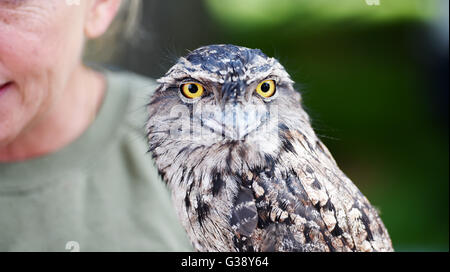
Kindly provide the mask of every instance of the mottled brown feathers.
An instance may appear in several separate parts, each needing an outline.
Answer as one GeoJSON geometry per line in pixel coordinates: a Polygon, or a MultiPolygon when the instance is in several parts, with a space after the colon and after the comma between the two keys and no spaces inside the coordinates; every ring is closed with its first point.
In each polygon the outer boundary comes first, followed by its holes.
{"type": "Polygon", "coordinates": [[[261,51],[230,45],[214,45],[200,48],[190,53],[186,58],[182,58],[159,80],[160,85],[148,103],[149,117],[147,128],[150,150],[161,175],[171,190],[174,204],[180,220],[187,232],[195,249],[199,251],[393,251],[388,233],[376,211],[353,183],[339,168],[328,150],[311,128],[310,121],[300,102],[300,95],[292,86],[293,82],[279,62],[264,55],[261,51]],[[200,99],[188,100],[180,94],[180,85],[189,81],[197,82],[206,88],[200,99]],[[256,84],[268,78],[276,82],[276,93],[270,98],[263,98],[255,92],[256,84]]]}

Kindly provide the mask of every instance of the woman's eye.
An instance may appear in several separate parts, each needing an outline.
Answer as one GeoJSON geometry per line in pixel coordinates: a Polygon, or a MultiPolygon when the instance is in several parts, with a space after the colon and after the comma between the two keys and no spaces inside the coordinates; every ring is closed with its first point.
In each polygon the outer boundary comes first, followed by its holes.
{"type": "Polygon", "coordinates": [[[274,80],[265,80],[261,82],[257,85],[256,91],[261,97],[268,98],[274,95],[276,90],[276,84],[274,80]]]}
{"type": "Polygon", "coordinates": [[[204,88],[201,84],[194,82],[187,82],[189,83],[185,83],[180,86],[180,89],[182,93],[186,98],[193,99],[200,97],[203,93],[204,92],[204,88]]]}

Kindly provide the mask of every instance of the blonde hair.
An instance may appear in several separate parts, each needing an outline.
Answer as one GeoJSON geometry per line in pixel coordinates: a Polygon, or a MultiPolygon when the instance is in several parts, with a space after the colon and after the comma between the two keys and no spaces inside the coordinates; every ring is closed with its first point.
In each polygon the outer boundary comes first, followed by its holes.
{"type": "Polygon", "coordinates": [[[102,63],[112,61],[119,55],[121,50],[126,43],[133,45],[142,37],[143,33],[140,28],[140,21],[142,14],[142,0],[122,0],[120,8],[114,20],[105,34],[98,38],[93,40],[89,40],[85,46],[83,59],[86,61],[102,63]]]}

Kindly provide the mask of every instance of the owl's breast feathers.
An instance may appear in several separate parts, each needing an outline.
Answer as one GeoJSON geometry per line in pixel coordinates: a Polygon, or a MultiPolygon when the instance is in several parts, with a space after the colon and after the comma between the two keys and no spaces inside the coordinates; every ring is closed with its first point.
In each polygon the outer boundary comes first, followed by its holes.
{"type": "Polygon", "coordinates": [[[310,127],[304,126],[302,130],[290,129],[282,125],[280,129],[279,144],[273,153],[265,153],[240,141],[223,143],[219,142],[209,146],[201,145],[195,146],[171,145],[177,148],[168,149],[158,153],[160,149],[155,148],[153,154],[161,174],[171,190],[178,215],[196,249],[200,251],[393,251],[392,244],[386,229],[374,208],[346,175],[341,171],[325,146],[316,136],[310,127]]]}
{"type": "Polygon", "coordinates": [[[244,172],[217,174],[212,178],[211,190],[215,196],[204,203],[203,197],[196,197],[196,208],[192,211],[189,222],[191,230],[195,232],[193,225],[198,224],[201,235],[190,235],[199,239],[193,242],[201,250],[225,250],[248,251],[393,251],[391,241],[385,228],[376,211],[356,187],[339,169],[326,148],[316,137],[313,143],[306,135],[299,131],[285,130],[282,138],[285,142],[277,156],[266,155],[264,167],[249,168],[244,172]],[[230,200],[230,190],[226,189],[226,183],[233,183],[237,186],[232,195],[233,200],[230,206],[223,205],[225,194],[230,200]],[[231,233],[228,237],[222,238],[224,226],[231,233]],[[226,239],[233,241],[227,244],[226,239]],[[224,243],[217,243],[222,239],[224,243]],[[211,245],[208,241],[215,241],[211,245]],[[206,204],[208,210],[204,209],[206,204]]]}

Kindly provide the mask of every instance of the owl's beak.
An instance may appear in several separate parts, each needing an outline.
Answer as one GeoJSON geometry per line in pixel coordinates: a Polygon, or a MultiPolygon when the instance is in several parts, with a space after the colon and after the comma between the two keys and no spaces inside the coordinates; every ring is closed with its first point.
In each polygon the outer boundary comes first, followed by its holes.
{"type": "Polygon", "coordinates": [[[217,107],[212,107],[211,109],[203,108],[203,113],[205,117],[201,120],[203,125],[223,137],[234,140],[241,140],[254,131],[260,129],[263,124],[267,122],[267,108],[263,105],[255,105],[245,102],[248,102],[245,94],[247,86],[243,81],[231,81],[223,84],[222,91],[222,98],[220,102],[221,108],[218,112],[217,107]]]}
{"type": "Polygon", "coordinates": [[[241,104],[236,105],[226,105],[222,117],[223,130],[225,136],[232,139],[239,140],[244,138],[248,134],[255,129],[260,125],[260,118],[256,117],[258,116],[257,111],[247,108],[241,104]]]}
{"type": "Polygon", "coordinates": [[[248,105],[239,103],[235,105],[231,104],[226,104],[222,110],[218,111],[216,107],[209,110],[208,108],[204,108],[202,114],[201,126],[208,129],[202,132],[207,134],[212,133],[219,135],[230,140],[241,140],[248,136],[247,135],[256,130],[259,130],[268,120],[267,110],[264,106],[248,105]]]}

